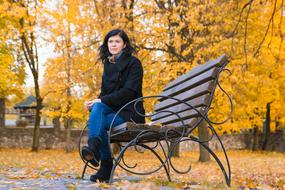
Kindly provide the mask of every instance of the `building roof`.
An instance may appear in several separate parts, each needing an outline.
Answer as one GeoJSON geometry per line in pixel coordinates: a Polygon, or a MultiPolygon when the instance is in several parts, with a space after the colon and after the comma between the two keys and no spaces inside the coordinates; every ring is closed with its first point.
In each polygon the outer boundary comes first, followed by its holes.
{"type": "Polygon", "coordinates": [[[26,98],[26,99],[19,103],[14,106],[14,109],[29,108],[36,108],[36,97],[32,95],[31,95],[26,98]]]}

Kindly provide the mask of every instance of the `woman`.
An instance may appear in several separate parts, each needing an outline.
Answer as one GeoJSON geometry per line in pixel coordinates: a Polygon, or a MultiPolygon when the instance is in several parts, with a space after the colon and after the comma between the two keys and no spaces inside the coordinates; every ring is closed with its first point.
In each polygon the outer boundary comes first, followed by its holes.
{"type": "MultiPolygon", "coordinates": [[[[140,97],[142,97],[142,91],[143,69],[141,63],[137,58],[133,56],[134,50],[127,35],[123,30],[116,29],[109,32],[104,39],[103,43],[99,49],[99,58],[104,65],[104,70],[102,78],[101,92],[98,98],[91,101],[87,101],[85,104],[90,111],[90,115],[88,123],[88,146],[84,146],[82,149],[82,155],[85,160],[90,162],[93,166],[99,166],[100,162],[100,167],[95,175],[91,175],[90,180],[96,182],[97,180],[101,181],[105,181],[109,180],[113,164],[108,142],[108,136],[107,132],[114,117],[117,111],[128,102],[140,97]]],[[[134,104],[131,104],[121,111],[114,121],[112,127],[128,121],[134,121],[138,123],[145,123],[145,118],[135,112],[135,108],[139,113],[144,114],[144,110],[142,102],[139,102],[134,109],[134,104]]]]}

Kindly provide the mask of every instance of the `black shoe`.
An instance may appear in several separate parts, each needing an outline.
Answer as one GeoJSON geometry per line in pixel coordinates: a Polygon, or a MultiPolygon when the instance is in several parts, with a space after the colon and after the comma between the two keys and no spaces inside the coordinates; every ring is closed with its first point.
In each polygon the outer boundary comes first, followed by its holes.
{"type": "Polygon", "coordinates": [[[88,139],[88,147],[83,145],[81,153],[83,158],[83,159],[89,162],[94,166],[96,167],[99,166],[100,158],[99,148],[101,144],[101,140],[97,138],[92,138],[88,139]]]}
{"type": "Polygon", "coordinates": [[[101,163],[100,167],[96,174],[90,176],[90,180],[94,182],[97,182],[98,179],[100,183],[101,182],[107,182],[109,181],[111,172],[113,167],[113,163],[112,159],[108,160],[102,160],[101,163]]]}

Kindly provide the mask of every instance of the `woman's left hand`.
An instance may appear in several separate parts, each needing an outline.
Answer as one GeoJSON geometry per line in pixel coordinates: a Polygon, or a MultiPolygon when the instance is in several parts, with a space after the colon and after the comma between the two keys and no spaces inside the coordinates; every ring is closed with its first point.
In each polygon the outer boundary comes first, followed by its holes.
{"type": "Polygon", "coordinates": [[[87,101],[85,103],[85,108],[88,110],[90,110],[91,106],[95,103],[97,102],[101,102],[101,99],[93,99],[95,100],[87,101]]]}

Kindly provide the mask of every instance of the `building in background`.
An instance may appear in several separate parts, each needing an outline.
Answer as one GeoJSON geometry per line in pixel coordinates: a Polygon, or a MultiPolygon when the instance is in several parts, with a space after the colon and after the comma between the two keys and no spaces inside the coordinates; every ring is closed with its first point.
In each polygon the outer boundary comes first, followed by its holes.
{"type": "Polygon", "coordinates": [[[32,95],[29,96],[21,102],[15,105],[14,108],[19,114],[18,113],[18,118],[16,124],[28,125],[34,125],[36,113],[36,97],[32,95]]]}

